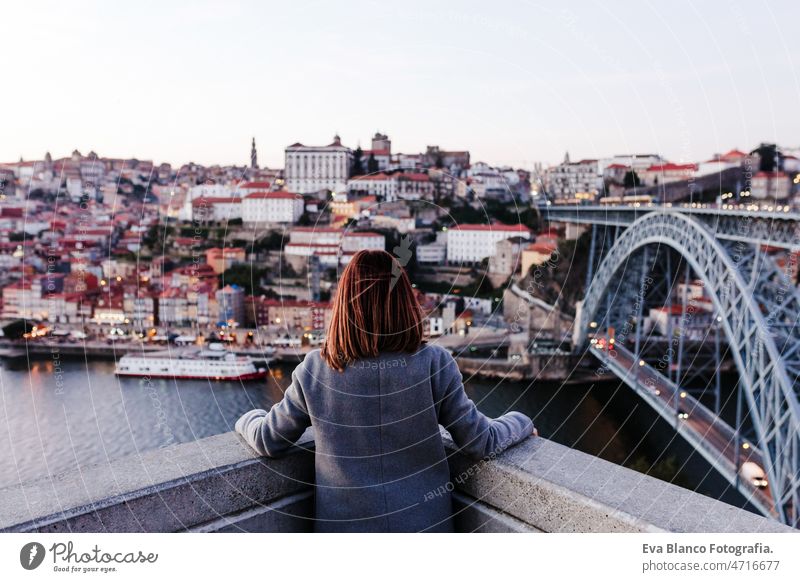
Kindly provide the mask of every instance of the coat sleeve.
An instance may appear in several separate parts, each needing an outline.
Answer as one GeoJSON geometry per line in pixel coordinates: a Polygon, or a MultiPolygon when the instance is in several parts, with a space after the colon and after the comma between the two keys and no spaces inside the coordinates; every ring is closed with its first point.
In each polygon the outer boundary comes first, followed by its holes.
{"type": "Polygon", "coordinates": [[[253,449],[261,455],[271,457],[281,456],[299,439],[311,423],[301,384],[302,370],[304,364],[300,363],[293,373],[291,384],[284,394],[283,399],[272,407],[268,412],[262,409],[257,409],[247,412],[238,419],[235,425],[235,429],[253,449]]]}
{"type": "Polygon", "coordinates": [[[455,443],[463,453],[474,459],[490,458],[530,436],[534,428],[531,419],[519,412],[512,411],[496,419],[491,419],[481,413],[465,392],[461,374],[455,361],[446,351],[438,363],[439,371],[433,370],[434,392],[438,409],[438,422],[450,433],[455,443]]]}

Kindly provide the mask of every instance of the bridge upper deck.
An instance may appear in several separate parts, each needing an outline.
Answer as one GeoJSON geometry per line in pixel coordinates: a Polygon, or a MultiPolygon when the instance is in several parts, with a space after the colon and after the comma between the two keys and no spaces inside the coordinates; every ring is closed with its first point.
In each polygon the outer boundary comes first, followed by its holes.
{"type": "Polygon", "coordinates": [[[641,203],[637,205],[603,206],[595,205],[577,206],[573,205],[565,206],[554,205],[546,207],[543,211],[543,217],[552,222],[563,222],[576,224],[626,227],[645,214],[660,211],[678,212],[689,215],[706,225],[719,239],[761,244],[793,250],[800,250],[800,213],[789,211],[783,206],[781,210],[763,211],[754,211],[738,208],[720,208],[714,205],[668,204],[662,205],[641,203]]]}

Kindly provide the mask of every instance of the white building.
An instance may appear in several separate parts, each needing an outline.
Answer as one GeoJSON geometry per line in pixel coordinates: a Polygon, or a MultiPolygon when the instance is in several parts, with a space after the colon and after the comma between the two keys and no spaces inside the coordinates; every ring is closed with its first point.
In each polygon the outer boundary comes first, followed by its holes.
{"type": "Polygon", "coordinates": [[[602,175],[608,166],[615,165],[620,165],[628,167],[638,174],[651,166],[665,163],[665,161],[660,155],[654,154],[624,154],[598,160],[598,172],[602,175]]]}
{"type": "Polygon", "coordinates": [[[302,215],[304,211],[304,201],[302,196],[289,192],[277,191],[279,192],[259,192],[248,195],[242,200],[241,211],[241,217],[244,223],[295,223],[302,215]]]}
{"type": "Polygon", "coordinates": [[[229,198],[200,198],[192,201],[192,220],[204,222],[217,222],[242,218],[242,198],[231,197],[229,198]]]}
{"type": "Polygon", "coordinates": [[[346,232],[343,237],[342,242],[342,250],[346,253],[354,253],[363,250],[385,250],[385,239],[384,235],[372,232],[346,232]]]}
{"type": "Polygon", "coordinates": [[[416,259],[419,264],[435,264],[444,265],[447,255],[447,246],[443,243],[435,242],[429,244],[417,245],[415,249],[416,259]]]}
{"type": "Polygon", "coordinates": [[[393,201],[397,199],[397,180],[392,176],[381,172],[376,174],[359,176],[353,178],[347,181],[346,187],[348,192],[352,194],[368,195],[378,197],[384,201],[393,201]]]}
{"type": "Polygon", "coordinates": [[[391,141],[387,135],[377,132],[372,139],[371,150],[363,150],[363,156],[362,161],[364,172],[370,171],[367,166],[370,158],[374,159],[377,166],[377,171],[383,172],[389,170],[391,166],[391,141]]]}
{"type": "Polygon", "coordinates": [[[747,153],[734,149],[726,153],[719,155],[715,155],[709,160],[699,163],[696,175],[701,176],[717,173],[727,169],[742,166],[746,161],[749,156],[747,153]]]}
{"type": "Polygon", "coordinates": [[[360,250],[385,250],[385,237],[377,233],[366,231],[345,231],[341,229],[322,227],[295,227],[289,231],[289,244],[316,245],[327,245],[340,246],[344,252],[356,252],[360,250]]]}
{"type": "Polygon", "coordinates": [[[495,168],[484,162],[477,162],[470,167],[467,171],[465,180],[460,180],[456,187],[456,194],[462,197],[471,191],[477,198],[482,198],[486,196],[487,192],[507,192],[519,183],[519,175],[513,169],[507,168],[495,168]]]}
{"type": "Polygon", "coordinates": [[[759,171],[753,177],[751,183],[751,194],[754,199],[775,201],[788,199],[790,192],[790,180],[788,175],[783,172],[769,172],[759,171]]]}
{"type": "Polygon", "coordinates": [[[289,233],[289,243],[300,244],[308,244],[312,243],[337,245],[340,243],[344,230],[337,228],[306,226],[299,226],[291,229],[289,233]]]}
{"type": "Polygon", "coordinates": [[[235,195],[228,186],[217,183],[210,183],[206,184],[199,184],[189,188],[186,198],[189,202],[198,198],[229,198],[235,195]]]}
{"type": "Polygon", "coordinates": [[[545,185],[548,195],[556,199],[587,199],[592,200],[596,198],[602,187],[602,173],[598,160],[587,159],[576,162],[571,162],[567,153],[563,163],[545,170],[545,185]]]}
{"type": "Polygon", "coordinates": [[[518,236],[526,239],[530,239],[531,234],[529,229],[523,225],[485,224],[463,224],[449,229],[447,237],[447,261],[452,264],[467,263],[476,263],[494,254],[496,249],[496,243],[502,240],[518,236]]]}
{"type": "Polygon", "coordinates": [[[377,196],[384,202],[393,202],[399,199],[410,200],[431,199],[433,192],[433,184],[427,174],[418,172],[400,172],[389,175],[382,172],[375,174],[356,177],[347,181],[347,192],[355,194],[377,196]]]}
{"type": "Polygon", "coordinates": [[[346,190],[352,158],[352,153],[350,149],[342,145],[338,134],[332,143],[327,146],[306,146],[300,143],[295,143],[285,149],[285,165],[286,187],[290,191],[302,194],[317,193],[324,190],[329,190],[335,192],[341,192],[346,190]]]}
{"type": "Polygon", "coordinates": [[[327,266],[335,266],[348,263],[353,254],[361,250],[385,250],[385,237],[378,233],[362,231],[351,232],[332,228],[298,227],[291,230],[289,234],[289,241],[284,248],[284,254],[288,256],[309,257],[313,255],[318,256],[322,265],[327,266]]]}
{"type": "Polygon", "coordinates": [[[272,190],[272,184],[267,181],[250,181],[237,184],[234,191],[236,195],[243,198],[253,193],[272,190]]]}
{"type": "Polygon", "coordinates": [[[684,164],[668,163],[654,165],[638,173],[643,185],[650,186],[660,184],[666,184],[678,181],[688,180],[696,175],[698,168],[697,164],[690,163],[684,164]]]}

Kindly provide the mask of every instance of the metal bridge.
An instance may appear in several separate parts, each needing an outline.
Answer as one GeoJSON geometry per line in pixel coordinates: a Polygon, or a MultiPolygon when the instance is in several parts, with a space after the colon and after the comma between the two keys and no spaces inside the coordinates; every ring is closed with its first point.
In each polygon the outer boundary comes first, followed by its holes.
{"type": "Polygon", "coordinates": [[[572,340],[576,349],[588,348],[605,366],[633,388],[665,418],[671,420],[686,440],[760,511],[797,528],[800,524],[800,411],[798,381],[800,374],[800,296],[796,284],[774,263],[768,248],[800,249],[800,215],[785,212],[755,213],[689,207],[548,207],[550,221],[592,225],[586,292],[577,314],[572,340]],[[740,378],[734,390],[737,410],[730,414],[721,400],[721,366],[726,353],[733,362],[740,378]],[[645,309],[661,307],[666,316],[666,332],[645,329],[645,309]],[[744,462],[764,468],[768,482],[754,478],[741,468],[744,462]],[[702,297],[690,296],[698,281],[702,284],[702,297]],[[714,404],[706,408],[698,400],[712,395],[714,404]]]}
{"type": "Polygon", "coordinates": [[[631,224],[638,218],[654,211],[675,211],[692,217],[709,228],[718,239],[760,244],[795,250],[800,249],[800,231],[798,227],[800,220],[800,214],[795,212],[775,211],[761,211],[757,212],[735,209],[723,209],[695,204],[677,204],[662,206],[651,204],[626,206],[548,206],[542,210],[544,217],[551,222],[566,222],[574,224],[626,227],[631,224]]]}

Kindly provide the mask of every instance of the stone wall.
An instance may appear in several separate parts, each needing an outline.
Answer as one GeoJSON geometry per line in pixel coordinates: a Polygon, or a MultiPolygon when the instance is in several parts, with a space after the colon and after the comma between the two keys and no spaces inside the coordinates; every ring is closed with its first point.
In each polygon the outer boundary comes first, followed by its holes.
{"type": "MultiPolygon", "coordinates": [[[[221,531],[300,532],[313,530],[313,441],[308,433],[293,453],[282,459],[260,459],[232,432],[184,444],[180,444],[10,488],[0,490],[0,531],[29,532],[128,532],[221,531]]],[[[565,532],[664,531],[767,532],[794,531],[776,522],[537,437],[527,441],[487,462],[472,463],[448,444],[452,478],[446,489],[453,490],[456,526],[460,532],[565,532]]]]}

